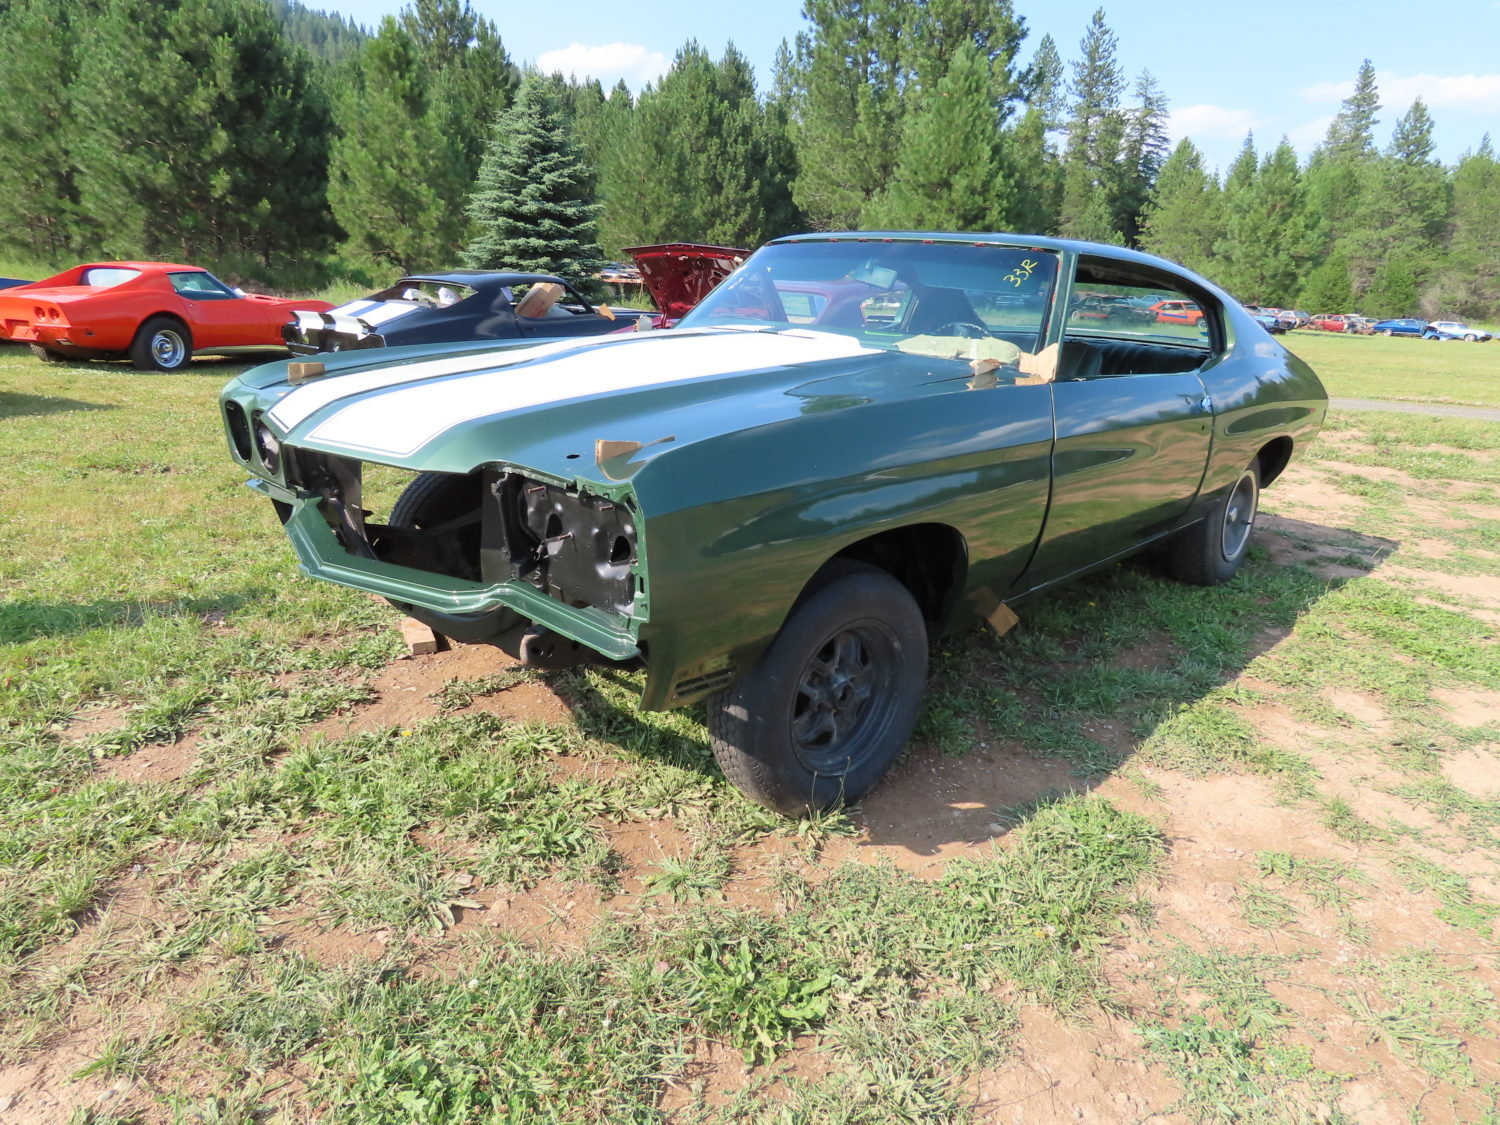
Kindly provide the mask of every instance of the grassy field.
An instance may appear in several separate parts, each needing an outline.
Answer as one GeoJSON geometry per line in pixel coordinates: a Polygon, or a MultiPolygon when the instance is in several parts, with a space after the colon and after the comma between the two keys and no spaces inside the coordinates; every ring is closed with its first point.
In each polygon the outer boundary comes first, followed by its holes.
{"type": "MultiPolygon", "coordinates": [[[[1270,491],[1250,562],[1236,582],[1215,591],[1176,586],[1144,562],[1115,568],[1032,605],[1004,640],[976,628],[936,647],[928,702],[907,760],[862,808],[811,823],[784,823],[743,802],[713,766],[701,713],[637,714],[631,679],[594,671],[538,676],[477,647],[405,658],[391,608],[299,577],[271,510],[243,488],[225,453],[214,397],[236,365],[199,362],[181,376],[146,376],[119,365],[49,366],[0,350],[0,591],[0,1120],[10,1122],[746,1122],[782,1125],[919,1122],[1499,1122],[1500,1084],[1500,426],[1460,419],[1341,414],[1270,491]]],[[[1336,393],[1371,395],[1372,355],[1500,362],[1500,347],[1295,335],[1336,393]]]]}
{"type": "Polygon", "coordinates": [[[1321,374],[1332,396],[1500,407],[1500,344],[1494,341],[1472,344],[1456,341],[1441,342],[1397,337],[1355,336],[1302,329],[1279,338],[1321,374]]]}

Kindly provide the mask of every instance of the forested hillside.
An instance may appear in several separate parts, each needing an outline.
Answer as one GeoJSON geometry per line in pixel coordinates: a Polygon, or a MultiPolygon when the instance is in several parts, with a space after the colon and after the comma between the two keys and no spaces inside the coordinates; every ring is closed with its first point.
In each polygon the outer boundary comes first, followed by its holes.
{"type": "MultiPolygon", "coordinates": [[[[1424,103],[1383,108],[1369,61],[1317,151],[1302,162],[1285,139],[1251,138],[1221,179],[1189,139],[1168,148],[1168,96],[1148,73],[1124,74],[1105,12],[1096,12],[1069,58],[1049,36],[1033,43],[1012,0],[805,0],[802,26],[788,28],[769,90],[757,90],[752,59],[687,40],[665,76],[639,93],[557,75],[548,81],[572,134],[567,146],[596,212],[583,220],[609,258],[626,245],[671,239],[750,245],[791,230],[854,227],[1024,230],[1130,244],[1188,263],[1250,301],[1394,315],[1500,316],[1500,162],[1484,136],[1452,167],[1434,159],[1433,120],[1424,103]]],[[[1,69],[0,229],[16,254],[54,263],[81,256],[148,255],[195,259],[269,281],[378,273],[382,268],[453,265],[483,232],[472,200],[487,147],[503,143],[520,77],[497,28],[462,0],[417,0],[371,33],[288,0],[16,0],[0,5],[0,35],[28,46],[1,69]]]]}

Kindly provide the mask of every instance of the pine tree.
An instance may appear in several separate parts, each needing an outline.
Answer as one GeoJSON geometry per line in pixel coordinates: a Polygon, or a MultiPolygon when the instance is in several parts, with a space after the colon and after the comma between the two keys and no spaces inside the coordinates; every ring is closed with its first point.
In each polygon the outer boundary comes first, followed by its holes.
{"type": "Polygon", "coordinates": [[[1430,294],[1424,294],[1424,313],[1430,315],[1445,313],[1475,318],[1500,316],[1500,165],[1487,134],[1475,152],[1463,154],[1452,176],[1452,221],[1446,266],[1430,294]]]}
{"type": "Polygon", "coordinates": [[[1177,262],[1200,273],[1209,274],[1212,268],[1214,242],[1224,224],[1223,202],[1218,184],[1204,169],[1202,155],[1189,139],[1183,138],[1166,161],[1156,181],[1155,190],[1143,213],[1141,244],[1145,250],[1177,262]]]}
{"type": "Polygon", "coordinates": [[[461,201],[471,189],[484,151],[489,123],[510,102],[516,74],[492,24],[476,15],[467,0],[418,0],[398,19],[387,17],[354,61],[351,78],[335,96],[335,114],[340,133],[330,160],[330,195],[336,216],[356,250],[398,264],[403,270],[451,263],[471,234],[461,201]]]}
{"type": "Polygon", "coordinates": [[[793,132],[799,163],[793,194],[797,204],[817,230],[858,227],[862,210],[889,182],[896,162],[903,115],[902,92],[912,73],[902,54],[903,8],[902,0],[804,0],[803,17],[813,26],[797,38],[796,64],[799,111],[793,132]]]}
{"type": "Polygon", "coordinates": [[[555,274],[585,286],[602,265],[595,224],[596,204],[592,196],[593,173],[583,161],[571,135],[568,114],[554,85],[541,75],[529,74],[523,81],[511,108],[496,121],[467,211],[479,232],[465,251],[465,262],[473,268],[504,269],[555,274]]]}
{"type": "Polygon", "coordinates": [[[257,0],[111,0],[84,39],[73,103],[74,118],[85,124],[76,142],[81,206],[105,225],[104,252],[192,257],[252,250],[267,264],[275,253],[317,251],[333,234],[325,202],[326,139],[331,130],[327,103],[314,83],[309,57],[286,44],[268,8],[257,0]]]}
{"type": "Polygon", "coordinates": [[[18,0],[0,16],[0,37],[8,44],[26,44],[25,49],[8,52],[5,66],[0,68],[0,103],[8,107],[0,117],[0,148],[7,156],[0,164],[0,233],[38,259],[57,265],[85,246],[92,231],[82,207],[73,144],[86,127],[78,120],[74,107],[79,56],[77,45],[89,21],[97,19],[104,0],[18,0]]]}
{"type": "Polygon", "coordinates": [[[1449,207],[1449,189],[1445,171],[1433,158],[1432,121],[1420,97],[1398,123],[1391,143],[1382,155],[1366,165],[1366,191],[1340,248],[1349,261],[1356,288],[1376,290],[1365,305],[1409,308],[1414,316],[1417,301],[1408,292],[1407,273],[1412,276],[1410,289],[1420,288],[1435,272],[1439,240],[1446,226],[1449,207]],[[1400,272],[1392,274],[1399,262],[1400,272]]]}
{"type": "Polygon", "coordinates": [[[695,40],[681,47],[668,74],[641,94],[629,124],[601,171],[601,193],[609,201],[610,217],[604,244],[612,250],[621,245],[679,240],[701,241],[752,247],[797,225],[789,188],[795,158],[784,136],[756,95],[753,73],[746,59],[731,44],[717,64],[695,40]]]}
{"type": "Polygon", "coordinates": [[[1235,181],[1233,195],[1226,189],[1227,220],[1221,250],[1221,263],[1214,269],[1222,283],[1242,300],[1263,304],[1286,305],[1294,298],[1310,248],[1304,213],[1303,190],[1296,155],[1285,137],[1277,147],[1267,154],[1251,180],[1240,163],[1247,156],[1253,160],[1253,148],[1249,140],[1230,178],[1235,181]]]}
{"type": "Polygon", "coordinates": [[[1121,241],[1124,237],[1118,225],[1118,206],[1123,195],[1120,163],[1126,126],[1119,102],[1125,85],[1117,60],[1117,39],[1105,23],[1102,8],[1094,13],[1080,46],[1081,58],[1074,63],[1073,104],[1063,165],[1063,184],[1059,228],[1065,236],[1098,240],[1101,235],[1108,235],[1107,241],[1121,241]]]}
{"type": "Polygon", "coordinates": [[[331,150],[329,194],[334,213],[354,250],[397,265],[403,272],[448,265],[456,257],[469,232],[462,202],[472,188],[474,173],[463,150],[447,133],[448,107],[436,98],[420,46],[403,26],[388,16],[357,57],[353,80],[336,95],[335,112],[342,132],[331,150]]]}
{"type": "Polygon", "coordinates": [[[1136,102],[1127,115],[1121,160],[1121,194],[1116,206],[1115,224],[1124,234],[1129,245],[1139,242],[1142,215],[1168,155],[1167,100],[1150,71],[1142,71],[1134,87],[1136,102]]]}
{"type": "Polygon", "coordinates": [[[892,184],[886,193],[866,208],[867,226],[888,229],[992,230],[1001,228],[1013,204],[1014,187],[1001,163],[1000,135],[994,124],[990,69],[979,49],[968,41],[960,45],[945,75],[919,97],[917,107],[908,110],[907,123],[892,184]]]}
{"type": "Polygon", "coordinates": [[[1331,122],[1324,140],[1312,156],[1305,176],[1309,212],[1317,217],[1325,250],[1334,250],[1352,227],[1370,189],[1370,168],[1377,157],[1372,136],[1380,107],[1373,64],[1366,58],[1359,69],[1353,93],[1343,101],[1340,111],[1331,122]]]}
{"type": "Polygon", "coordinates": [[[1354,301],[1352,285],[1348,266],[1342,257],[1335,255],[1326,259],[1309,272],[1297,300],[1298,306],[1312,312],[1338,312],[1350,309],[1354,301]]]}

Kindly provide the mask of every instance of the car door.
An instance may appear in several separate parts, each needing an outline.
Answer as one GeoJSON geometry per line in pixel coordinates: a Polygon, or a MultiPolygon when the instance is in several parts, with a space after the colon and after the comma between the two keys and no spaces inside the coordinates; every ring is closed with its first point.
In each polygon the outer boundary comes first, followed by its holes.
{"type": "Polygon", "coordinates": [[[208,273],[201,271],[185,271],[168,274],[173,288],[183,307],[183,313],[193,337],[193,347],[198,350],[256,343],[266,336],[265,313],[208,273]]]}
{"type": "MultiPolygon", "coordinates": [[[[1064,327],[1058,374],[1052,386],[1055,425],[1051,498],[1038,549],[1021,582],[1027,588],[1081,570],[1152,538],[1184,515],[1198,493],[1212,438],[1212,402],[1198,372],[1221,355],[1225,337],[1221,311],[1206,295],[1192,293],[1192,304],[1203,313],[1197,324],[1068,322],[1064,327]]],[[[1182,283],[1141,266],[1087,257],[1080,259],[1076,282],[1133,296],[1141,290],[1170,294],[1182,283]]]]}
{"type": "MultiPolygon", "coordinates": [[[[545,315],[533,317],[523,316],[518,311],[515,319],[520,335],[524,338],[549,338],[596,335],[611,328],[611,323],[594,311],[582,297],[569,287],[564,287],[562,294],[545,315]]],[[[519,311],[529,286],[519,285],[513,287],[514,299],[519,311]]],[[[627,326],[623,321],[616,326],[622,328],[627,326]]]]}

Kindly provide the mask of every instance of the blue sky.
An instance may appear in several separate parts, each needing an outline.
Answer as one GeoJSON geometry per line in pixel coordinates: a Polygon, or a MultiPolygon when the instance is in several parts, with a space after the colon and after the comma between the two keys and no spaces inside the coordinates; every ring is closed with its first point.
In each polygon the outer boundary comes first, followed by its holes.
{"type": "MultiPolygon", "coordinates": [[[[1130,77],[1149,68],[1170,100],[1174,140],[1189,135],[1221,170],[1232,161],[1250,129],[1261,153],[1286,134],[1304,158],[1322,136],[1365,57],[1377,68],[1383,105],[1376,140],[1383,146],[1394,123],[1420,94],[1435,118],[1439,158],[1451,162],[1493,130],[1500,145],[1500,1],[1413,3],[1409,0],[1370,0],[1357,4],[1263,0],[1254,4],[1171,5],[1134,1],[1105,7],[1106,21],[1118,37],[1120,61],[1130,77]]],[[[621,77],[636,89],[666,69],[675,50],[691,36],[715,54],[730,40],[753,62],[764,87],[777,45],[804,27],[800,0],[753,0],[725,3],[642,0],[604,3],[584,0],[548,5],[471,0],[475,9],[494,22],[514,59],[599,78],[608,86],[621,77]]],[[[1099,0],[1018,0],[1016,6],[1029,28],[1022,58],[1049,32],[1069,63],[1099,0]]],[[[402,9],[402,0],[308,0],[309,6],[339,11],[368,26],[402,9]]]]}

